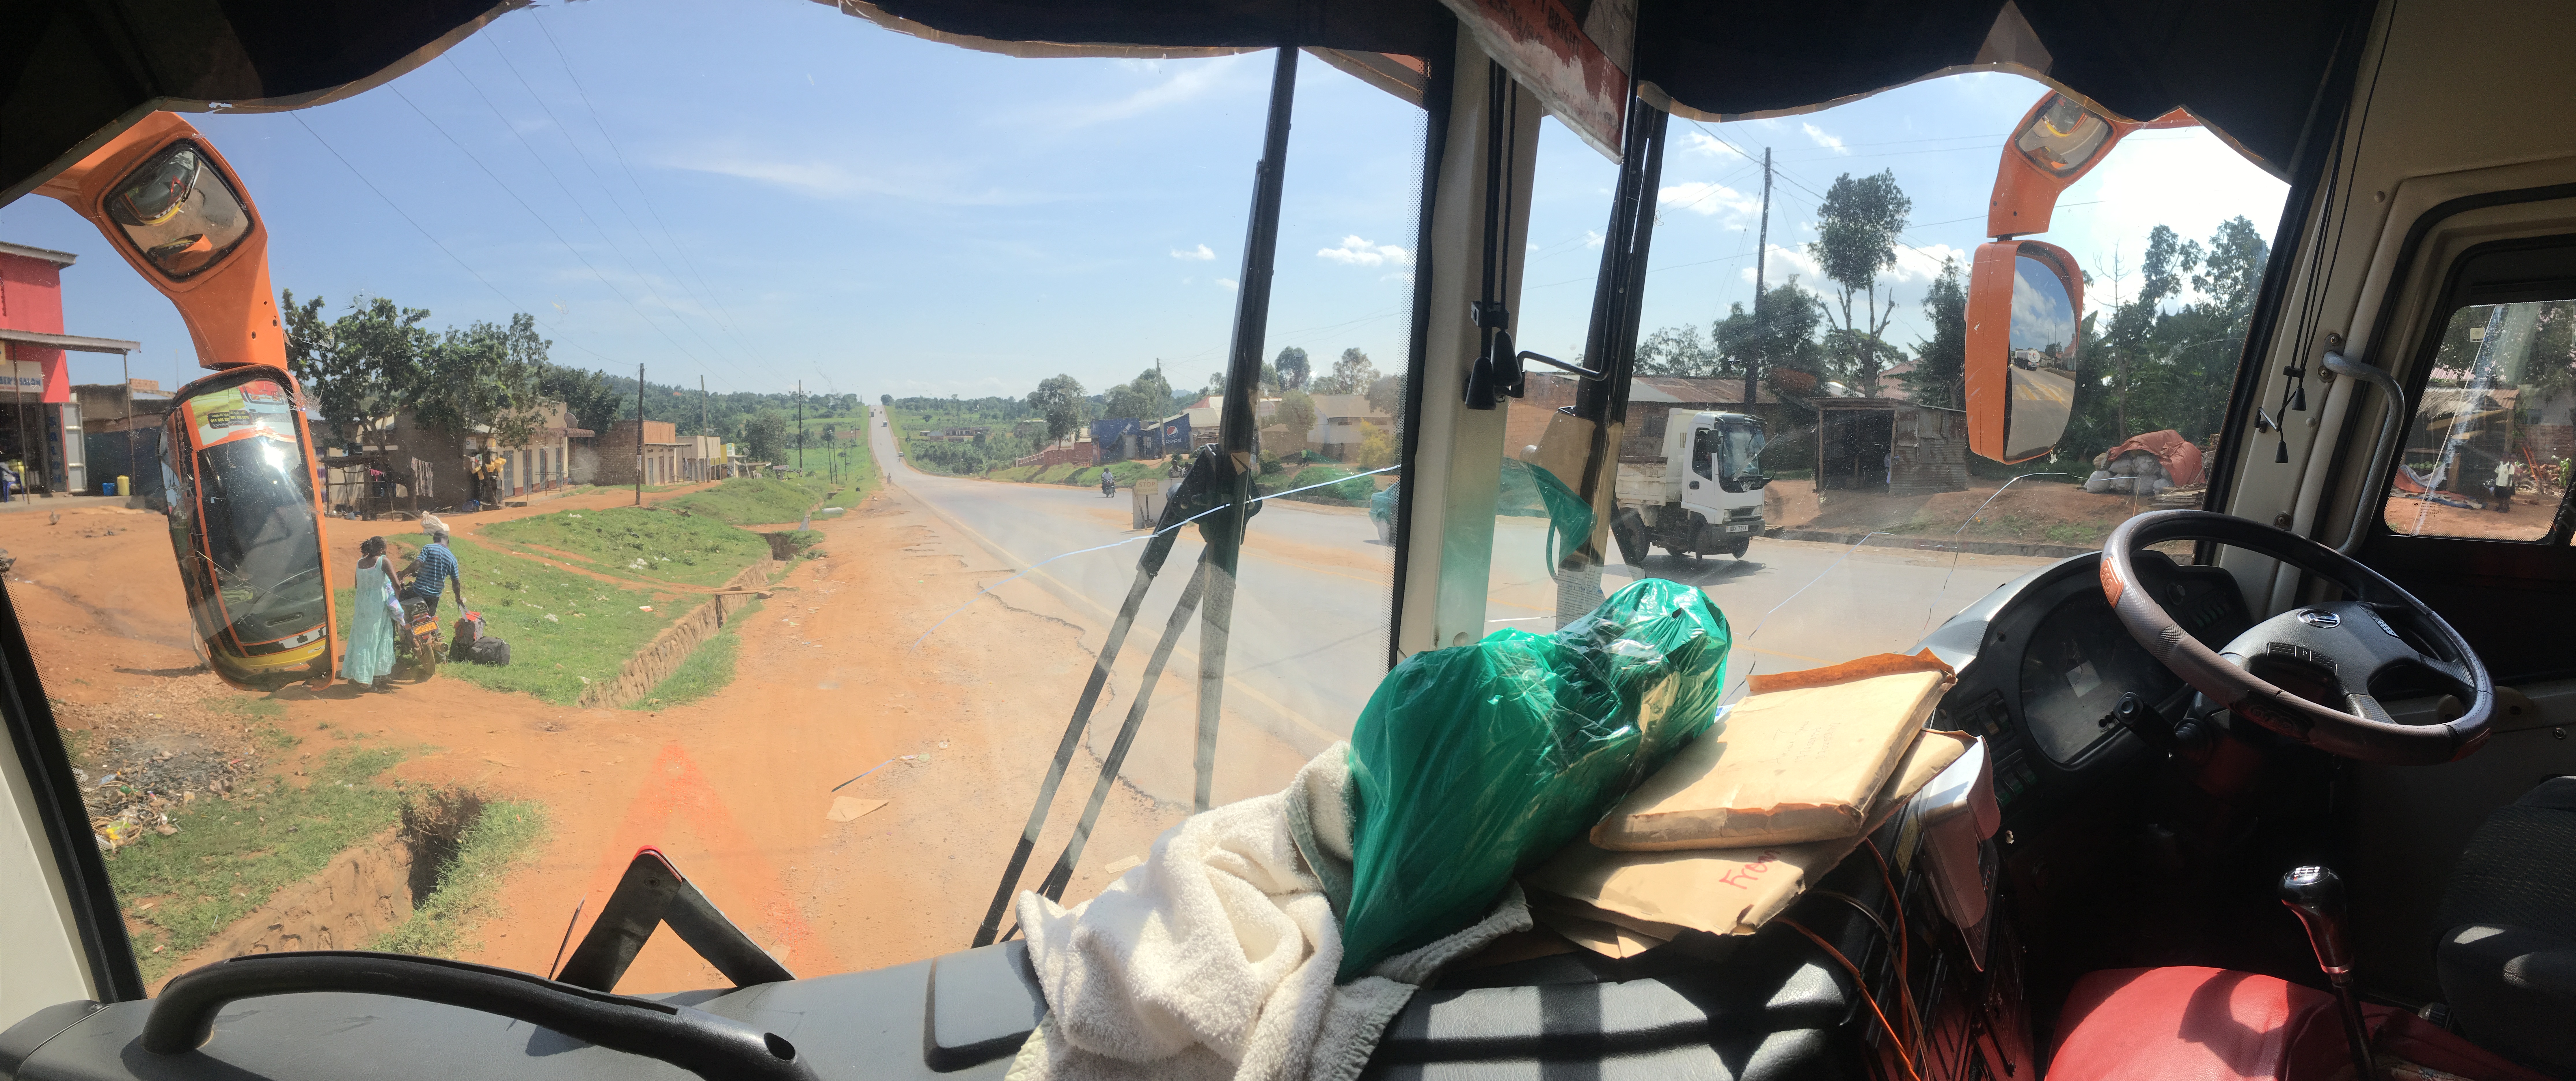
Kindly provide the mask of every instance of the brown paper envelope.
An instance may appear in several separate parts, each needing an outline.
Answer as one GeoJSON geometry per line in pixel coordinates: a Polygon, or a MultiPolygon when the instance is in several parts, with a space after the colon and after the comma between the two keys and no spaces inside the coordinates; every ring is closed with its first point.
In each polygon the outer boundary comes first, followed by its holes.
{"type": "Polygon", "coordinates": [[[1621,852],[1768,847],[1850,837],[1860,833],[1878,792],[1952,680],[1944,670],[1917,665],[1901,670],[1753,695],[1734,706],[1722,725],[1681,748],[1668,763],[1627,796],[1590,833],[1594,845],[1621,852]]]}
{"type": "MultiPolygon", "coordinates": [[[[1834,840],[1755,848],[1647,853],[1612,852],[1578,839],[1523,878],[1536,903],[1563,900],[1598,909],[1602,922],[1674,926],[1721,935],[1753,933],[1802,893],[1808,883],[1836,865],[1858,846],[1865,832],[1834,840]]],[[[1920,788],[1964,753],[1972,737],[1950,732],[1925,732],[1906,753],[1880,794],[1875,825],[1892,816],[1920,788]]]]}
{"type": "Polygon", "coordinates": [[[1563,903],[1549,906],[1533,905],[1531,911],[1535,920],[1579,946],[1605,956],[1622,959],[1632,957],[1666,944],[1668,940],[1648,935],[1618,924],[1589,917],[1598,911],[1586,906],[1563,903]]]}

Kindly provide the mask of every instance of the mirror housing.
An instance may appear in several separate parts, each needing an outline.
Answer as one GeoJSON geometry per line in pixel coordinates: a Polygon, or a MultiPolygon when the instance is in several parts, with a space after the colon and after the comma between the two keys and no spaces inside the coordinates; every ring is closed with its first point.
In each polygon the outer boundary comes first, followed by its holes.
{"type": "Polygon", "coordinates": [[[2199,121],[2180,108],[2145,123],[2119,119],[2056,90],[2043,95],[2016,127],[2004,147],[1990,203],[1987,235],[1999,239],[2047,232],[2060,194],[2105,159],[2115,143],[2138,130],[2199,126],[2199,121]]]}
{"type": "Polygon", "coordinates": [[[189,330],[201,367],[218,370],[249,364],[286,368],[285,339],[269,275],[265,228],[250,196],[222,156],[192,125],[173,113],[154,112],[38,188],[91,221],[135,270],[173,302],[189,330]],[[205,228],[179,226],[194,216],[205,228]]]}
{"type": "Polygon", "coordinates": [[[2071,419],[2078,376],[2083,305],[2082,272],[2070,254],[2053,245],[2031,240],[2006,240],[1980,245],[1972,263],[1966,319],[1965,393],[1971,451],[1994,461],[2013,464],[2051,452],[2071,419]]]}

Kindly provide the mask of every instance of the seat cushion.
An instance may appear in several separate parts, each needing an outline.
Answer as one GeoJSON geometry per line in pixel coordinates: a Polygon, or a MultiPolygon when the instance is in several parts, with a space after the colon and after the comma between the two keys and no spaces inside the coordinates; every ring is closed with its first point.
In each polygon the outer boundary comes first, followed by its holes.
{"type": "MultiPolygon", "coordinates": [[[[2333,1040],[2303,1039],[2304,1031],[2314,1025],[2339,1026],[2331,995],[2271,977],[2222,969],[2178,966],[2093,972],[2077,982],[2063,1010],[2047,1076],[2054,1081],[2113,1081],[2117,1079],[2165,1079],[2169,1081],[2231,1081],[2293,1077],[2295,1056],[2314,1054],[2319,1043],[2329,1049],[2328,1068],[2344,1055],[2338,1029],[2333,1040]]],[[[2301,1067],[2296,1076],[2321,1076],[2301,1067]]]]}
{"type": "Polygon", "coordinates": [[[2559,777],[2542,782],[2511,805],[2494,810],[2470,839],[2447,882],[2437,920],[2438,927],[2480,924],[2526,928],[2566,939],[2576,939],[2576,777],[2559,777]]]}
{"type": "Polygon", "coordinates": [[[2447,929],[2437,950],[2438,974],[2444,996],[2461,1030],[2481,1044],[2547,1069],[2576,1072],[2576,1031],[2563,1020],[2576,1017],[2576,776],[2547,779],[2512,804],[2494,811],[2471,837],[2446,885],[2436,925],[2447,929]]]}

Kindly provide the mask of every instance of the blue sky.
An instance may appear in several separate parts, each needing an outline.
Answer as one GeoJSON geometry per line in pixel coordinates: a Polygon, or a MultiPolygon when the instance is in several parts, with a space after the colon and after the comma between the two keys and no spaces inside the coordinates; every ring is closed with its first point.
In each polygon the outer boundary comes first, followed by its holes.
{"type": "MultiPolygon", "coordinates": [[[[625,1],[516,10],[425,67],[351,100],[289,114],[191,116],[238,169],[270,228],[274,284],[339,308],[364,293],[431,310],[433,327],[536,313],[559,361],[728,390],[834,389],[874,394],[1023,394],[1042,377],[1068,371],[1096,391],[1161,361],[1175,386],[1201,385],[1226,350],[1270,65],[1268,53],[1187,61],[1015,60],[919,41],[798,0],[625,1]]],[[[1804,117],[1714,125],[1674,120],[1643,325],[1703,324],[1750,297],[1760,169],[1738,152],[1776,152],[1769,274],[1821,285],[1802,252],[1817,199],[1837,174],[1893,168],[1915,207],[1899,267],[1886,278],[1901,306],[1891,341],[1923,336],[1916,301],[1941,257],[1974,250],[2003,135],[2043,90],[2031,80],[1986,73],[1913,85],[1804,117]]],[[[1322,369],[1347,346],[1366,350],[1385,373],[1402,364],[1422,128],[1421,112],[1308,58],[1301,66],[1268,347],[1304,346],[1322,369]]],[[[2155,223],[2199,239],[2237,213],[2271,235],[2284,189],[2206,132],[2142,132],[2065,195],[2051,234],[2097,276],[2087,304],[2109,298],[2114,251],[2131,265],[2155,223]]],[[[1542,128],[1520,341],[1566,355],[1580,348],[1615,170],[1549,120],[1542,128]]],[[[144,341],[133,374],[167,380],[198,374],[180,321],[92,227],[49,198],[26,197],[0,210],[0,239],[81,254],[64,279],[68,332],[144,341]]],[[[75,354],[76,381],[114,380],[116,361],[75,354]]]]}

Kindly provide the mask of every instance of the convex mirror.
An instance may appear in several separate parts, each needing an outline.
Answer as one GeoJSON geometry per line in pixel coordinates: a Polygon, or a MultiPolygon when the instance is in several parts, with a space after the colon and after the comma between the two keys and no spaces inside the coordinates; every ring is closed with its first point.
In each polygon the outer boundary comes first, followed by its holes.
{"type": "Polygon", "coordinates": [[[1966,395],[1971,451],[2004,464],[2049,454],[2070,420],[2080,368],[2082,277],[2074,259],[2062,249],[2039,241],[2013,240],[1980,245],[1972,265],[1966,321],[1966,395]]]}
{"type": "Polygon", "coordinates": [[[197,380],[178,391],[169,406],[163,442],[170,489],[170,535],[200,651],[217,675],[236,687],[264,691],[294,680],[326,681],[334,674],[336,636],[309,433],[293,384],[275,369],[245,365],[197,380]]]}
{"type": "Polygon", "coordinates": [[[125,177],[109,193],[102,208],[147,263],[173,280],[184,280],[213,265],[248,236],[252,223],[242,200],[203,149],[193,142],[181,142],[168,146],[125,177]]]}

